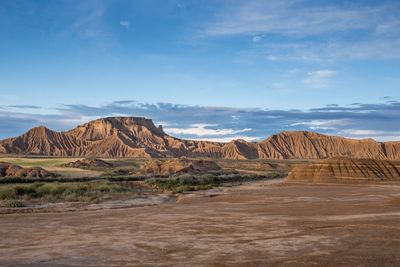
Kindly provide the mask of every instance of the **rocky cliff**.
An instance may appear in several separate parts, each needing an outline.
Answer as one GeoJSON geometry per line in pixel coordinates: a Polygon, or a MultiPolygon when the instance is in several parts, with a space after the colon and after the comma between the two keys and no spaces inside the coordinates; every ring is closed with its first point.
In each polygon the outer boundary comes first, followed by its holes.
{"type": "Polygon", "coordinates": [[[301,165],[294,168],[289,174],[287,179],[291,181],[328,182],[353,181],[362,180],[383,181],[400,180],[400,162],[375,159],[360,159],[338,158],[333,158],[325,160],[319,162],[315,162],[308,165],[301,165]]]}

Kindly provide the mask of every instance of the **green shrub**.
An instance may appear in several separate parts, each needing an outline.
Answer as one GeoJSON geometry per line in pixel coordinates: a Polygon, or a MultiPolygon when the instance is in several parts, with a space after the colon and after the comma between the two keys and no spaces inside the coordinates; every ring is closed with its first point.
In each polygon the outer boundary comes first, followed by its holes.
{"type": "Polygon", "coordinates": [[[0,187],[0,199],[4,200],[7,199],[11,199],[16,197],[15,193],[14,188],[10,187],[0,187]]]}
{"type": "Polygon", "coordinates": [[[147,184],[151,185],[161,191],[168,191],[174,193],[180,193],[185,191],[202,190],[207,190],[217,186],[224,185],[229,185],[240,184],[244,182],[265,179],[270,179],[282,177],[285,175],[279,172],[275,173],[271,173],[267,175],[253,175],[247,174],[229,173],[231,174],[222,173],[218,175],[214,174],[196,175],[186,174],[180,175],[176,175],[166,178],[153,178],[145,180],[147,184]]]}
{"type": "Polygon", "coordinates": [[[14,191],[16,196],[22,196],[27,195],[31,197],[36,197],[37,195],[37,188],[33,185],[19,185],[14,187],[14,191]]]}
{"type": "Polygon", "coordinates": [[[4,207],[11,208],[13,208],[24,207],[25,205],[21,200],[15,199],[8,199],[3,203],[4,207]]]}
{"type": "Polygon", "coordinates": [[[181,186],[177,186],[177,187],[173,189],[173,193],[181,193],[189,191],[194,191],[195,189],[196,188],[192,186],[182,185],[181,186]]]}
{"type": "Polygon", "coordinates": [[[128,187],[118,183],[102,180],[96,180],[98,181],[83,182],[61,183],[57,182],[49,183],[14,184],[6,185],[0,185],[0,199],[4,200],[11,199],[22,199],[41,198],[62,199],[72,201],[78,201],[86,199],[97,199],[103,194],[122,194],[130,191],[128,187]]]}

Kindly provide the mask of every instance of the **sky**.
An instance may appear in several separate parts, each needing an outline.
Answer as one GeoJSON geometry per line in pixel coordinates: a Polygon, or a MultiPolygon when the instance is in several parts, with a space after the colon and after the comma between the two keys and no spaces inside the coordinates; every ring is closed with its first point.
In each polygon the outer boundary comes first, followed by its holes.
{"type": "Polygon", "coordinates": [[[323,0],[123,0],[1,0],[0,6],[0,139],[18,135],[37,125],[44,125],[54,130],[63,131],[96,118],[110,116],[145,116],[162,125],[167,133],[181,138],[224,141],[240,138],[251,141],[259,141],[274,133],[291,130],[306,130],[354,138],[372,138],[383,141],[400,139],[400,2],[380,0],[329,1],[323,0]]]}

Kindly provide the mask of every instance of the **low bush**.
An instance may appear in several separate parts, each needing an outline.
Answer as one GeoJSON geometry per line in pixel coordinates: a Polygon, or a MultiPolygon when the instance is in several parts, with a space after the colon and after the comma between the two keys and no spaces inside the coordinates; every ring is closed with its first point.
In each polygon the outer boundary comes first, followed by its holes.
{"type": "Polygon", "coordinates": [[[174,193],[180,193],[186,191],[203,190],[207,190],[217,186],[224,185],[228,185],[239,184],[245,182],[258,180],[265,179],[271,179],[283,177],[286,175],[280,172],[276,172],[265,175],[261,175],[239,174],[231,173],[233,174],[225,174],[217,175],[213,174],[199,175],[194,175],[186,174],[174,176],[167,178],[155,178],[147,179],[145,182],[150,185],[161,191],[168,191],[174,193]]]}
{"type": "Polygon", "coordinates": [[[9,199],[5,201],[4,200],[3,206],[9,208],[15,208],[24,207],[25,205],[21,200],[15,199],[9,199]]]}
{"type": "Polygon", "coordinates": [[[100,180],[102,181],[97,181],[77,183],[78,182],[70,183],[61,183],[57,182],[49,183],[14,184],[0,186],[0,199],[3,200],[27,199],[38,198],[63,199],[74,199],[87,198],[92,199],[94,195],[97,197],[104,193],[113,194],[120,194],[129,192],[129,188],[119,184],[108,181],[100,180]]]}

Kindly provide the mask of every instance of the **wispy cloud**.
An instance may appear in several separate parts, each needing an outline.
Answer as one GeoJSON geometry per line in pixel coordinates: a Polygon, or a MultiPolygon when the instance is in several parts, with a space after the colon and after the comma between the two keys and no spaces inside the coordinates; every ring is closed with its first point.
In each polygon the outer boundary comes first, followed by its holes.
{"type": "Polygon", "coordinates": [[[167,133],[174,134],[182,135],[201,136],[220,136],[233,135],[238,133],[247,132],[252,130],[251,128],[239,129],[240,130],[230,129],[218,129],[218,124],[197,123],[196,124],[192,124],[191,127],[185,128],[172,128],[164,127],[164,129],[167,133]]]}
{"type": "Polygon", "coordinates": [[[260,53],[267,51],[272,55],[287,60],[308,60],[317,61],[337,59],[392,58],[400,58],[400,6],[397,1],[368,3],[354,2],[332,2],[328,4],[324,2],[303,0],[282,0],[278,1],[242,1],[234,5],[228,6],[216,15],[213,21],[206,24],[203,29],[203,35],[207,37],[246,36],[253,36],[258,40],[257,36],[266,35],[265,49],[260,53]],[[285,38],[283,43],[268,36],[281,36],[285,38]]]}
{"type": "Polygon", "coordinates": [[[120,26],[121,26],[127,29],[130,27],[130,22],[126,20],[122,20],[119,22],[120,26]]]}
{"type": "Polygon", "coordinates": [[[112,39],[112,33],[107,26],[104,18],[107,8],[105,1],[86,0],[88,1],[81,1],[76,4],[69,6],[69,12],[64,15],[67,22],[67,26],[61,33],[62,36],[70,38],[70,37],[104,42],[112,39]]]}
{"type": "Polygon", "coordinates": [[[249,136],[243,135],[233,135],[235,136],[221,137],[211,137],[201,138],[199,137],[191,138],[191,140],[205,141],[220,142],[227,143],[233,140],[239,140],[237,139],[244,140],[250,142],[255,142],[261,139],[260,137],[249,136]]]}
{"type": "Polygon", "coordinates": [[[41,109],[41,107],[40,106],[30,105],[7,105],[7,107],[19,109],[41,109]]]}
{"type": "Polygon", "coordinates": [[[297,127],[295,126],[305,126],[312,130],[318,131],[323,130],[337,130],[340,126],[342,129],[344,125],[345,126],[351,123],[350,121],[341,119],[334,119],[332,120],[315,120],[305,121],[293,123],[289,126],[297,127]]]}
{"type": "Polygon", "coordinates": [[[345,6],[320,4],[321,5],[309,5],[310,1],[279,0],[281,1],[245,1],[224,10],[213,23],[210,23],[205,30],[205,33],[209,35],[225,35],[248,34],[259,32],[273,33],[300,36],[306,36],[355,29],[366,29],[374,26],[374,17],[379,14],[386,11],[385,7],[352,6],[350,5],[345,6]]]}
{"type": "Polygon", "coordinates": [[[253,37],[252,40],[252,41],[256,43],[256,42],[260,42],[262,40],[262,36],[261,35],[257,35],[253,37]]]}
{"type": "Polygon", "coordinates": [[[341,130],[338,134],[345,137],[354,138],[367,138],[378,139],[382,141],[386,141],[399,140],[400,138],[400,131],[394,131],[388,132],[381,130],[369,130],[365,129],[361,130],[357,129],[344,129],[346,130],[341,130]]]}
{"type": "Polygon", "coordinates": [[[324,69],[326,70],[319,70],[308,72],[307,76],[302,82],[305,84],[317,89],[324,88],[328,86],[329,86],[332,81],[332,78],[337,75],[337,71],[330,70],[324,69]]]}

